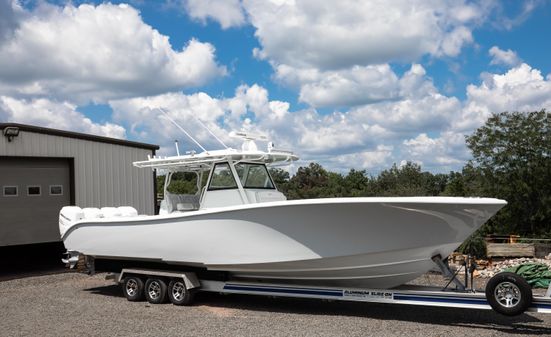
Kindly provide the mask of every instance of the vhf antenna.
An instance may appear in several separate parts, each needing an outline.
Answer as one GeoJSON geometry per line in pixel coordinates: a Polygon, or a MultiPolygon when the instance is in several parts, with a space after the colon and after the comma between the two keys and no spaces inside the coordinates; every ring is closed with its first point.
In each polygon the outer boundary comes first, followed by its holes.
{"type": "Polygon", "coordinates": [[[158,108],[165,116],[170,122],[171,122],[178,128],[189,138],[203,150],[203,151],[208,153],[208,151],[196,140],[183,128],[170,117],[167,112],[162,109],[163,108],[158,108]]]}
{"type": "MultiPolygon", "coordinates": [[[[229,149],[229,147],[218,137],[197,117],[195,115],[194,117],[198,123],[214,137],[224,148],[229,149]]],[[[173,120],[169,117],[167,113],[161,108],[158,109],[163,112],[167,118],[179,128],[189,137],[205,151],[207,151],[194,139],[180,126],[173,120]]]]}
{"type": "Polygon", "coordinates": [[[211,131],[198,117],[194,116],[197,121],[200,125],[208,131],[219,143],[227,149],[228,149],[228,146],[211,131]]]}

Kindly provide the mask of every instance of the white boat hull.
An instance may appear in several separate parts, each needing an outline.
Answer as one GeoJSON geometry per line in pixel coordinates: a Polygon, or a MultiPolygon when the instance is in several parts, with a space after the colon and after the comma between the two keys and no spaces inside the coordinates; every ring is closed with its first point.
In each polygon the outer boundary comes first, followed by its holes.
{"type": "Polygon", "coordinates": [[[298,283],[380,288],[389,288],[405,283],[430,270],[434,265],[431,258],[436,255],[447,256],[506,203],[502,200],[475,198],[349,198],[302,200],[253,204],[182,213],[177,215],[95,219],[76,222],[63,229],[63,240],[67,249],[99,258],[143,260],[194,266],[229,272],[233,277],[284,281],[298,283]]]}

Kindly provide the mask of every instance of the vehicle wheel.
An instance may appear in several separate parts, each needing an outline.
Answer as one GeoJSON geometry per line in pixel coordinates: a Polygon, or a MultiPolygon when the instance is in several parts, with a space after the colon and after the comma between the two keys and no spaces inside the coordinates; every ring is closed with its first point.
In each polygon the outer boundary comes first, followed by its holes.
{"type": "Polygon", "coordinates": [[[122,284],[122,289],[124,294],[128,301],[141,301],[144,296],[144,284],[142,279],[136,276],[128,276],[123,279],[122,284]]]}
{"type": "Polygon", "coordinates": [[[191,289],[187,289],[183,280],[179,279],[174,279],[169,283],[168,290],[168,297],[171,303],[175,305],[191,305],[193,301],[195,292],[191,289]]]}
{"type": "Polygon", "coordinates": [[[509,316],[514,316],[523,313],[530,305],[532,301],[532,292],[531,287],[524,278],[514,273],[508,272],[504,272],[497,274],[488,281],[485,292],[487,301],[496,312],[509,316]]]}
{"type": "Polygon", "coordinates": [[[164,280],[157,278],[148,278],[145,284],[145,296],[147,301],[152,304],[157,304],[164,303],[166,299],[167,293],[167,286],[164,280]]]}

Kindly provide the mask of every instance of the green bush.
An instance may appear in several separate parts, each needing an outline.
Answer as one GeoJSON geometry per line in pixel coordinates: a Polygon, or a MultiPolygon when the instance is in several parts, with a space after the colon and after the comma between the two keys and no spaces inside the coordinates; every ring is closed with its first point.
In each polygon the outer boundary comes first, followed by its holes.
{"type": "Polygon", "coordinates": [[[482,258],[486,258],[486,243],[482,234],[478,231],[470,236],[458,249],[460,253],[473,256],[478,259],[482,258]]]}

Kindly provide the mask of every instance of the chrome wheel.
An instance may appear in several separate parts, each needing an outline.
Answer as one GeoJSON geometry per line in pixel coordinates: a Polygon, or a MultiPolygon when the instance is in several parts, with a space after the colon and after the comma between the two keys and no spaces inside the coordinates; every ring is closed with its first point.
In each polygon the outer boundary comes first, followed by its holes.
{"type": "Polygon", "coordinates": [[[495,287],[494,293],[495,299],[503,306],[507,308],[511,308],[516,306],[520,301],[522,297],[521,292],[518,286],[510,282],[502,282],[495,287]]]}
{"type": "Polygon", "coordinates": [[[133,279],[131,279],[126,282],[126,291],[129,296],[134,296],[138,293],[139,289],[138,283],[133,279]]]}
{"type": "Polygon", "coordinates": [[[147,290],[150,298],[154,300],[160,298],[162,294],[162,291],[160,283],[156,281],[151,281],[153,282],[150,282],[148,287],[147,290]]]}
{"type": "Polygon", "coordinates": [[[184,298],[186,290],[185,285],[183,284],[184,283],[179,281],[174,283],[171,290],[172,292],[172,296],[175,300],[180,301],[182,301],[184,298]]]}
{"type": "Polygon", "coordinates": [[[126,276],[122,281],[122,291],[127,300],[132,301],[139,301],[143,299],[145,293],[143,280],[138,277],[134,276],[126,276]]]}

